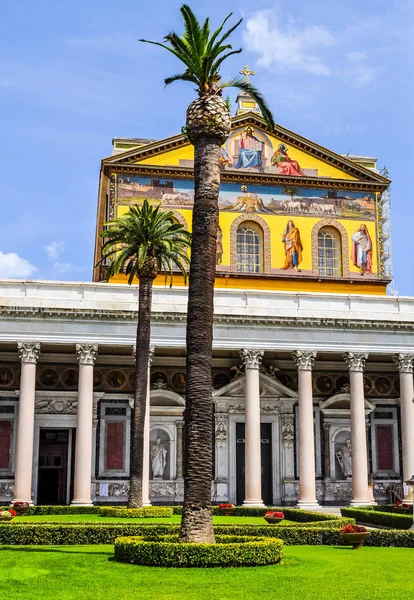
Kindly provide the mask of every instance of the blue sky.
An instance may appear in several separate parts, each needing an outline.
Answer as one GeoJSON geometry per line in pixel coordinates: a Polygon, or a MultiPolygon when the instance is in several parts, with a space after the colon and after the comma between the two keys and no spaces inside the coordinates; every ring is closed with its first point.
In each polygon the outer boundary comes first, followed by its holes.
{"type": "MultiPolygon", "coordinates": [[[[15,0],[3,6],[0,27],[0,72],[1,190],[2,224],[0,242],[0,277],[73,280],[90,280],[93,260],[94,231],[100,159],[112,153],[111,139],[116,136],[162,138],[178,132],[185,121],[185,108],[195,98],[191,84],[180,83],[164,88],[163,77],[179,72],[180,66],[174,57],[156,47],[136,42],[141,37],[159,40],[171,29],[182,32],[178,1],[106,0],[15,0]]],[[[209,15],[216,25],[231,11],[245,20],[232,40],[235,47],[242,45],[245,53],[230,59],[223,70],[224,79],[235,75],[246,63],[256,70],[255,84],[262,90],[273,110],[277,122],[337,152],[378,157],[380,167],[387,166],[392,180],[392,223],[395,287],[401,295],[414,295],[414,275],[412,252],[414,205],[409,181],[414,160],[413,51],[414,3],[410,0],[333,0],[298,0],[294,3],[261,0],[227,3],[195,0],[190,4],[200,19],[209,15]]]]}

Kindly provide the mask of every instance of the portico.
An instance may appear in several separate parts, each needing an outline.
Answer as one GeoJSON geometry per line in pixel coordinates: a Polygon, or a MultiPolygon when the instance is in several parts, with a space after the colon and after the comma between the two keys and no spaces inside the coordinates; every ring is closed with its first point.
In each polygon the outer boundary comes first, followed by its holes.
{"type": "MultiPolygon", "coordinates": [[[[229,293],[217,290],[212,382],[215,411],[215,471],[213,479],[213,500],[253,505],[283,503],[308,507],[323,503],[369,504],[368,476],[373,473],[375,498],[386,501],[390,488],[399,490],[406,503],[412,501],[410,491],[401,485],[413,468],[414,441],[412,436],[413,398],[414,300],[408,299],[331,296],[328,309],[323,295],[262,292],[229,293]],[[336,454],[351,439],[352,475],[344,473],[336,454]],[[402,453],[398,454],[400,426],[402,453]]],[[[66,475],[69,501],[80,504],[124,502],[127,496],[133,361],[132,348],[135,335],[136,289],[113,285],[2,282],[10,300],[6,310],[2,307],[0,413],[2,431],[0,499],[38,502],[39,439],[43,432],[67,431],[66,475]]],[[[185,289],[155,288],[153,338],[155,351],[150,373],[150,415],[147,453],[158,437],[166,450],[166,465],[162,477],[153,479],[148,459],[149,501],[169,503],[182,501],[182,421],[185,401],[184,342],[185,289]]]]}

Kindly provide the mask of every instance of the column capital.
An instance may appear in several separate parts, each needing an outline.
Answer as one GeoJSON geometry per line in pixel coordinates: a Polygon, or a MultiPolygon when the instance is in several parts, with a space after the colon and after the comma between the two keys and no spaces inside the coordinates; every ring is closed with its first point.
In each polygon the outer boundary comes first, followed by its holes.
{"type": "Polygon", "coordinates": [[[408,353],[399,353],[392,356],[393,361],[397,366],[399,373],[413,373],[414,354],[408,353]]]}
{"type": "Polygon", "coordinates": [[[184,421],[177,421],[175,422],[176,426],[177,429],[181,429],[181,431],[184,427],[184,421]]]}
{"type": "MultiPolygon", "coordinates": [[[[148,367],[150,367],[152,363],[153,358],[155,353],[155,347],[153,344],[151,347],[150,345],[149,352],[148,367]]],[[[134,360],[135,363],[136,361],[136,345],[133,345],[132,348],[132,353],[134,360]]]]}
{"type": "Polygon", "coordinates": [[[313,368],[315,359],[317,355],[316,351],[307,350],[299,351],[300,350],[292,352],[292,354],[295,365],[298,370],[307,371],[311,371],[313,368]]]}
{"type": "Polygon", "coordinates": [[[247,349],[245,348],[240,350],[240,356],[246,368],[255,369],[259,369],[264,354],[264,350],[252,349],[247,349]]]}
{"type": "Polygon", "coordinates": [[[368,357],[368,353],[354,352],[348,352],[343,354],[343,358],[346,363],[348,367],[350,372],[364,372],[365,362],[368,357]]]}
{"type": "Polygon", "coordinates": [[[90,343],[85,343],[81,344],[76,344],[76,348],[77,358],[80,365],[94,365],[96,360],[98,349],[98,345],[90,343]]]}
{"type": "Polygon", "coordinates": [[[27,363],[36,364],[38,360],[40,352],[41,345],[37,342],[18,342],[17,346],[18,350],[19,357],[22,363],[27,363]]]}

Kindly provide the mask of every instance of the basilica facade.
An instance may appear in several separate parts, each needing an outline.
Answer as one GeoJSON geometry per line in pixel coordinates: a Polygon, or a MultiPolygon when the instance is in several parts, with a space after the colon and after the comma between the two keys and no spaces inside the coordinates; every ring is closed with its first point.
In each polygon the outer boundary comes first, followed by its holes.
{"type": "MultiPolygon", "coordinates": [[[[414,299],[386,295],[390,283],[389,178],[377,170],[375,158],[338,155],[278,125],[270,133],[252,101],[240,93],[230,137],[222,149],[217,254],[212,382],[214,410],[212,501],[252,505],[369,504],[399,498],[412,503],[412,492],[404,482],[414,474],[414,406],[413,401],[414,299]]],[[[25,501],[40,504],[124,504],[128,494],[131,414],[133,410],[134,359],[137,313],[137,285],[128,286],[122,275],[105,282],[105,263],[95,268],[92,283],[2,281],[0,307],[0,502],[25,501]]],[[[144,502],[175,504],[183,501],[183,416],[185,405],[185,336],[187,288],[177,272],[172,289],[165,287],[163,276],[155,281],[152,320],[152,360],[149,366],[148,421],[146,426],[144,502]]],[[[106,221],[123,214],[144,199],[173,212],[174,218],[190,230],[193,201],[193,148],[183,134],[159,141],[136,138],[114,138],[112,155],[102,160],[98,198],[97,230],[94,265],[101,259],[101,232],[106,221]]]]}

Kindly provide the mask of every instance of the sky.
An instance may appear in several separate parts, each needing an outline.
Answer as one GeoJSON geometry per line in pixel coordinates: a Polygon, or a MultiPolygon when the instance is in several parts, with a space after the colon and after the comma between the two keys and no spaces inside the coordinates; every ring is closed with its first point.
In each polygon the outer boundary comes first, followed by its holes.
{"type": "MultiPolygon", "coordinates": [[[[137,42],[140,37],[160,41],[169,30],[183,31],[178,1],[108,0],[16,0],[3,4],[0,26],[0,130],[1,190],[0,277],[91,281],[100,159],[111,154],[113,137],[144,137],[160,139],[178,133],[185,122],[185,108],[196,97],[191,83],[178,82],[165,88],[164,77],[180,72],[180,61],[160,48],[137,42]]],[[[277,0],[244,0],[229,2],[193,0],[190,5],[200,20],[209,16],[216,27],[229,12],[244,20],[230,40],[235,48],[243,46],[243,53],[230,58],[222,69],[223,79],[233,78],[246,63],[255,70],[254,84],[264,93],[278,123],[336,152],[378,157],[378,168],[387,167],[391,181],[391,213],[394,283],[395,294],[414,295],[413,245],[414,203],[409,182],[414,166],[414,59],[414,2],[410,0],[313,0],[297,0],[292,4],[277,0]]]]}

